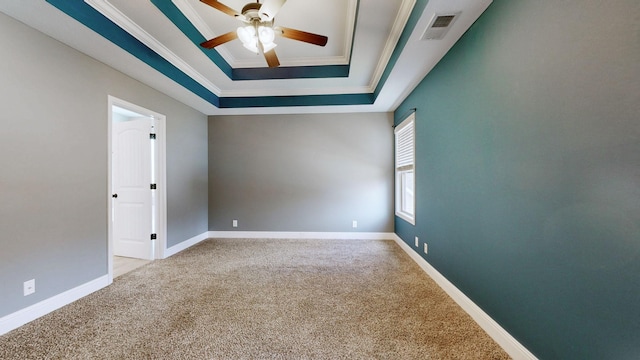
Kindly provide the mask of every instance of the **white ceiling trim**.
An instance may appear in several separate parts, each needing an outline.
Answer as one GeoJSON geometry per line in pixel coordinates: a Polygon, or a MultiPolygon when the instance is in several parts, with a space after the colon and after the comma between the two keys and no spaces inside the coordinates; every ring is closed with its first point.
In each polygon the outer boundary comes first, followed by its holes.
{"type": "MultiPolygon", "coordinates": [[[[211,39],[222,34],[216,34],[208,25],[195,9],[185,0],[172,0],[175,6],[181,11],[200,33],[206,39],[211,39]]],[[[238,61],[225,47],[221,47],[216,49],[223,58],[230,64],[234,64],[238,62],[238,61]]]]}
{"type": "MultiPolygon", "coordinates": [[[[179,69],[219,97],[264,96],[264,89],[222,90],[212,82],[192,67],[137,24],[107,0],[83,0],[89,5],[164,58],[179,69]]],[[[346,94],[373,93],[378,85],[417,0],[403,0],[384,48],[369,84],[364,86],[323,88],[313,88],[305,87],[293,89],[270,90],[270,96],[301,96],[321,94],[346,94]]],[[[186,0],[171,0],[194,25],[203,36],[217,36],[186,0]]],[[[349,50],[346,54],[351,54],[350,50],[353,38],[352,34],[355,24],[355,19],[357,7],[357,0],[350,0],[349,5],[348,24],[346,37],[349,50]]],[[[332,65],[337,63],[326,58],[319,61],[314,61],[314,65],[332,65]]],[[[298,66],[311,65],[307,60],[293,61],[298,66]]],[[[344,57],[339,57],[338,62],[343,61],[344,57]]],[[[227,52],[232,59],[233,57],[227,52]]]]}
{"type": "Polygon", "coordinates": [[[148,47],[206,88],[217,96],[221,96],[222,90],[204,76],[197,71],[181,58],[174,53],[120,11],[107,0],[85,0],[83,1],[148,47]]]}
{"type": "MultiPolygon", "coordinates": [[[[384,48],[369,84],[361,86],[326,88],[317,89],[307,88],[283,89],[279,91],[275,89],[270,90],[270,96],[300,96],[322,94],[352,94],[373,93],[378,85],[408,21],[417,0],[403,0],[394,21],[392,29],[387,38],[384,48]]],[[[247,96],[264,96],[264,89],[259,89],[253,90],[244,89],[240,90],[223,90],[224,96],[234,97],[247,96]]],[[[349,22],[352,26],[356,22],[349,22]]],[[[175,1],[186,1],[184,0],[172,0],[175,1]]]]}
{"type": "Polygon", "coordinates": [[[172,2],[187,18],[206,39],[210,39],[221,34],[216,34],[208,25],[195,9],[191,5],[190,3],[185,0],[172,0],[172,2]]]}
{"type": "MultiPolygon", "coordinates": [[[[107,0],[83,0],[89,5],[121,28],[164,58],[179,69],[219,97],[239,97],[266,96],[263,89],[253,89],[223,90],[201,74],[180,57],[170,50],[107,0]]],[[[339,94],[347,94],[370,93],[374,91],[375,86],[365,86],[322,88],[313,88],[307,87],[292,89],[270,89],[269,96],[299,96],[316,95],[328,93],[339,94]]],[[[348,17],[355,18],[357,0],[350,0],[350,13],[348,17]]],[[[193,10],[193,14],[198,14],[189,3],[183,0],[172,0],[174,4],[178,2],[193,10]]],[[[347,28],[353,29],[355,25],[355,20],[351,20],[347,28]]],[[[349,47],[352,42],[352,37],[349,33],[349,47]]],[[[200,15],[196,16],[204,23],[200,15]]],[[[214,32],[205,24],[211,33],[214,32]]],[[[340,62],[345,57],[340,57],[340,62]]]]}
{"type": "Polygon", "coordinates": [[[407,42],[403,55],[395,65],[390,76],[396,80],[395,86],[387,84],[379,96],[385,98],[387,94],[396,94],[396,99],[387,105],[390,109],[396,109],[409,95],[455,44],[491,4],[494,0],[430,0],[424,10],[407,42]],[[457,18],[444,38],[440,40],[421,40],[422,35],[437,14],[459,14],[457,18]],[[416,69],[411,73],[402,71],[410,65],[416,69]]]}
{"type": "MultiPolygon", "coordinates": [[[[341,56],[321,57],[316,57],[312,59],[307,58],[287,59],[287,66],[313,66],[336,65],[347,65],[349,64],[357,11],[357,0],[348,0],[348,10],[345,17],[346,24],[344,37],[345,43],[341,56]]],[[[172,0],[172,2],[194,26],[205,39],[211,39],[221,35],[212,30],[211,28],[187,0],[172,0]]],[[[215,49],[233,68],[246,68],[263,66],[262,60],[257,61],[253,60],[240,60],[233,56],[223,45],[215,49]]]]}
{"type": "MultiPolygon", "coordinates": [[[[398,106],[459,38],[488,7],[492,0],[430,0],[415,26],[411,36],[373,104],[321,106],[263,107],[231,108],[219,108],[167,77],[159,75],[158,71],[84,25],[42,0],[23,0],[12,2],[0,1],[0,11],[102,62],[111,67],[208,115],[284,114],[320,113],[379,112],[394,111],[398,106]],[[463,11],[444,40],[422,41],[418,40],[434,13],[453,10],[463,11]]],[[[302,79],[286,80],[290,90],[300,87],[308,91],[315,84],[329,86],[333,89],[345,83],[343,79],[317,79],[312,82],[302,79]]],[[[357,31],[354,45],[359,44],[357,31]]],[[[341,94],[349,89],[341,87],[341,94]]],[[[285,80],[273,80],[267,82],[281,82],[285,80]]],[[[91,0],[96,2],[104,0],[91,0]]]]}
{"type": "Polygon", "coordinates": [[[396,47],[400,37],[408,21],[417,0],[404,0],[394,21],[393,27],[386,42],[382,53],[380,57],[370,84],[368,92],[374,92],[381,78],[396,47]]]}

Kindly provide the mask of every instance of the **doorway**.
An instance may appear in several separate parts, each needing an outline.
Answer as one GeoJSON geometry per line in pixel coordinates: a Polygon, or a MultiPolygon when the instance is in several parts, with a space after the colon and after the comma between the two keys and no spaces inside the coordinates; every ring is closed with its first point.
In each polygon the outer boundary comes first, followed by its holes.
{"type": "Polygon", "coordinates": [[[122,274],[120,265],[124,262],[130,264],[143,264],[158,258],[163,258],[166,245],[166,223],[165,116],[109,95],[108,102],[108,180],[109,201],[108,216],[108,266],[109,282],[113,282],[115,262],[118,269],[117,274],[122,274]]]}

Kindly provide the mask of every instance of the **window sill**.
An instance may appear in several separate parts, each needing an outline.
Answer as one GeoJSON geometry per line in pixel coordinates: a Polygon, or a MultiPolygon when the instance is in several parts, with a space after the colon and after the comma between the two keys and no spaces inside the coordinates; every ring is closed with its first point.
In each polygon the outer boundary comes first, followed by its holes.
{"type": "Polygon", "coordinates": [[[415,217],[412,217],[412,216],[405,213],[401,213],[397,212],[395,215],[415,226],[415,217]]]}

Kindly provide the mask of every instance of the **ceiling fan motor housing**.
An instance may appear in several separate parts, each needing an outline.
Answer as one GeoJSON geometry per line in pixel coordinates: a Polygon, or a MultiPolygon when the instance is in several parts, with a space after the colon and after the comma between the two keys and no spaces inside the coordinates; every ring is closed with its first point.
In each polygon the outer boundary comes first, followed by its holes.
{"type": "Polygon", "coordinates": [[[242,13],[245,17],[247,21],[252,22],[256,20],[260,21],[260,18],[259,11],[262,5],[258,3],[247,3],[242,9],[242,13]]]}
{"type": "Polygon", "coordinates": [[[225,5],[215,0],[199,0],[210,6],[247,24],[248,25],[238,27],[236,31],[227,33],[202,43],[201,46],[210,49],[235,39],[241,40],[245,48],[257,54],[262,53],[266,60],[269,67],[276,67],[280,65],[278,58],[273,49],[277,46],[274,42],[276,33],[283,37],[324,47],[329,39],[325,36],[289,28],[281,27],[274,27],[274,19],[280,9],[287,0],[265,0],[263,5],[259,0],[246,4],[240,13],[225,5]]]}

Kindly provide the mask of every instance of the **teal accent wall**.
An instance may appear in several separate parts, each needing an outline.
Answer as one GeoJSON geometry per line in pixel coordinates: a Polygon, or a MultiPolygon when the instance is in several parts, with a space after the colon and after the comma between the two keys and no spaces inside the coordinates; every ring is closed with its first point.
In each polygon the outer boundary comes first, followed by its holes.
{"type": "Polygon", "coordinates": [[[416,108],[416,226],[396,217],[395,231],[413,248],[414,235],[429,244],[429,254],[423,257],[540,359],[639,359],[640,351],[640,4],[637,0],[599,1],[551,1],[495,0],[492,5],[394,113],[396,125],[411,108],[416,108]]]}

